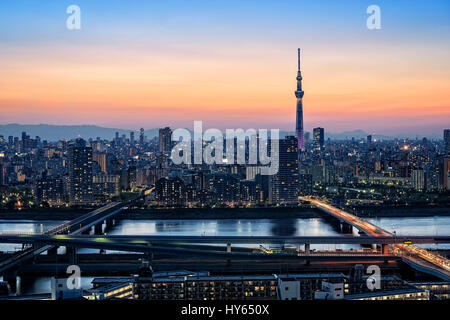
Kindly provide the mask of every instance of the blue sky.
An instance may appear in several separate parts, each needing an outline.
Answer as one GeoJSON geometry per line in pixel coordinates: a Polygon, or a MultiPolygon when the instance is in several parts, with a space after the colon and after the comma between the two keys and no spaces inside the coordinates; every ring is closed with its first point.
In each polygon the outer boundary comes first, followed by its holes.
{"type": "Polygon", "coordinates": [[[305,127],[326,126],[332,130],[361,129],[393,132],[419,130],[425,132],[440,131],[450,117],[445,111],[450,103],[446,88],[450,82],[450,1],[365,1],[361,0],[277,1],[136,1],[92,0],[50,1],[1,0],[0,5],[0,68],[4,71],[0,78],[0,85],[8,92],[0,93],[0,122],[92,123],[92,109],[109,115],[96,118],[94,124],[129,128],[133,124],[151,127],[163,122],[173,126],[187,126],[190,121],[203,117],[216,127],[225,121],[231,125],[240,125],[244,119],[252,126],[261,124],[288,130],[293,127],[295,99],[292,93],[295,87],[296,48],[302,46],[305,95],[305,127]],[[71,31],[66,28],[66,8],[73,3],[81,8],[81,31],[71,31]],[[381,30],[366,29],[367,7],[373,3],[381,8],[381,30]],[[126,107],[149,115],[144,119],[121,111],[126,107]],[[276,116],[263,118],[262,114],[271,110],[279,110],[276,116]],[[78,83],[71,81],[75,73],[78,83]],[[258,107],[262,112],[253,114],[258,107]]]}

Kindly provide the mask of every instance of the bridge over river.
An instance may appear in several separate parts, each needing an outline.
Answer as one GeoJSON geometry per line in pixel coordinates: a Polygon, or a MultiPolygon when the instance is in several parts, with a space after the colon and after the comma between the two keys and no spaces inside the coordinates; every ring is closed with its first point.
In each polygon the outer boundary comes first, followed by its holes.
{"type": "MultiPolygon", "coordinates": [[[[394,252],[400,256],[401,256],[405,263],[417,270],[434,275],[446,281],[450,281],[450,261],[447,259],[437,254],[432,253],[413,244],[399,243],[391,245],[394,252]]],[[[339,220],[348,224],[369,235],[376,237],[394,237],[395,235],[377,226],[354,215],[337,208],[322,200],[310,197],[300,197],[301,200],[311,203],[321,211],[339,220]]],[[[389,250],[388,245],[385,243],[383,251],[389,250]]]]}

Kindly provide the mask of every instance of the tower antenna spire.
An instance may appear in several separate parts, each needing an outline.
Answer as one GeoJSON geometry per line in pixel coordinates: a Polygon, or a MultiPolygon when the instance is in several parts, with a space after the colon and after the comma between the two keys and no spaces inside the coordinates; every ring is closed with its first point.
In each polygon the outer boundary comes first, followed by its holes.
{"type": "Polygon", "coordinates": [[[297,81],[297,90],[295,91],[295,95],[297,99],[296,125],[296,133],[298,142],[299,158],[300,161],[300,153],[303,149],[304,145],[303,140],[304,133],[303,122],[303,104],[302,100],[304,95],[304,91],[302,89],[302,85],[301,64],[300,66],[301,60],[301,50],[302,49],[298,48],[298,71],[296,79],[297,81]]]}

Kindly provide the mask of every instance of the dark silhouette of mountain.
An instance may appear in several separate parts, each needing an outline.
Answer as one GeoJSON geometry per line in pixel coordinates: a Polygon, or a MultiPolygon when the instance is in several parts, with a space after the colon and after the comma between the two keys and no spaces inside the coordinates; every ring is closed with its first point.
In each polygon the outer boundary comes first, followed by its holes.
{"type": "MultiPolygon", "coordinates": [[[[127,130],[115,128],[109,128],[92,125],[52,125],[44,124],[32,125],[10,124],[0,125],[0,135],[2,135],[6,138],[9,136],[14,136],[21,137],[21,133],[24,131],[32,138],[39,136],[42,140],[55,141],[62,139],[73,139],[79,136],[85,139],[91,138],[96,139],[97,137],[110,140],[115,137],[115,133],[118,132],[121,137],[124,133],[128,139],[129,133],[133,130],[127,130]]],[[[145,131],[145,135],[150,139],[158,135],[158,129],[150,129],[145,131]]],[[[139,131],[134,129],[135,135],[135,139],[139,140],[139,131]]]]}
{"type": "MultiPolygon", "coordinates": [[[[115,137],[117,131],[121,137],[124,133],[127,138],[132,130],[127,130],[115,128],[110,128],[93,125],[50,125],[46,124],[28,125],[16,124],[12,124],[0,125],[0,135],[3,135],[6,140],[8,136],[14,136],[21,137],[21,133],[24,131],[33,138],[38,135],[42,140],[55,141],[62,139],[73,139],[79,136],[85,139],[91,138],[95,139],[98,137],[110,140],[115,137]]],[[[366,139],[370,133],[360,130],[347,131],[339,133],[330,133],[325,130],[325,139],[337,140],[366,139]]],[[[407,138],[414,139],[423,137],[423,135],[411,134],[406,133],[389,136],[386,135],[372,134],[373,139],[382,140],[390,140],[398,138],[407,138]]],[[[145,129],[145,134],[149,140],[158,136],[158,128],[145,129]]],[[[279,131],[280,138],[290,135],[295,135],[294,131],[279,131]]],[[[442,139],[442,134],[437,134],[426,135],[427,138],[436,139],[442,139]]],[[[139,131],[134,129],[136,142],[139,138],[139,131]]],[[[312,139],[312,132],[310,132],[310,139],[312,139]]]]}
{"type": "MultiPolygon", "coordinates": [[[[345,131],[340,133],[333,133],[327,132],[325,127],[325,139],[336,140],[350,140],[353,138],[356,140],[362,139],[366,140],[368,135],[372,135],[372,138],[378,140],[383,140],[406,139],[420,139],[426,137],[429,139],[438,140],[442,139],[442,134],[435,133],[423,135],[423,134],[406,133],[393,135],[385,135],[370,133],[368,133],[362,130],[345,131]]],[[[280,137],[283,137],[287,135],[295,135],[295,132],[280,131],[280,137]]],[[[310,131],[310,140],[312,140],[314,135],[310,131]]]]}

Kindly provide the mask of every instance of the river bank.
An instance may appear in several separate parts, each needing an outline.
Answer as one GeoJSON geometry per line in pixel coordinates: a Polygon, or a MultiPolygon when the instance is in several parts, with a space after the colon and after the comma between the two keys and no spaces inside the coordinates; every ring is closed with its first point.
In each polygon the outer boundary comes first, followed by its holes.
{"type": "Polygon", "coordinates": [[[408,206],[403,205],[399,206],[377,206],[369,207],[371,206],[357,207],[352,210],[348,210],[348,212],[357,214],[358,216],[370,218],[375,217],[416,217],[439,216],[450,216],[450,206],[446,205],[439,206],[435,205],[422,205],[408,206]]]}
{"type": "MultiPolygon", "coordinates": [[[[267,219],[308,218],[318,218],[323,217],[323,213],[314,208],[308,207],[289,208],[283,207],[271,207],[267,208],[195,208],[151,209],[128,209],[116,216],[116,219],[142,220],[147,219],[182,219],[186,220],[211,219],[267,219]]],[[[390,206],[388,207],[365,207],[355,208],[349,211],[361,217],[415,217],[438,216],[450,216],[450,207],[446,206],[423,206],[419,207],[405,206],[390,206]]],[[[65,209],[47,208],[46,209],[14,210],[0,210],[0,220],[72,220],[90,211],[89,210],[75,209],[63,208],[65,209]]]]}

